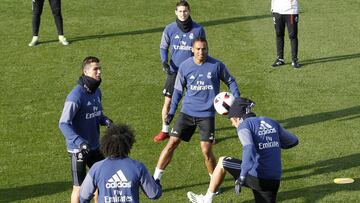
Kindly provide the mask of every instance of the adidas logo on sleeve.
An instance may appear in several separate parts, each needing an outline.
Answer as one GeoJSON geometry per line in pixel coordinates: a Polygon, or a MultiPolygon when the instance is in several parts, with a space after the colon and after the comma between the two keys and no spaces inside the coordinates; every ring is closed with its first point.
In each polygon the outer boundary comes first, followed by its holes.
{"type": "Polygon", "coordinates": [[[106,188],[131,188],[131,181],[128,181],[124,174],[123,174],[122,170],[118,170],[108,181],[106,184],[106,188]]]}

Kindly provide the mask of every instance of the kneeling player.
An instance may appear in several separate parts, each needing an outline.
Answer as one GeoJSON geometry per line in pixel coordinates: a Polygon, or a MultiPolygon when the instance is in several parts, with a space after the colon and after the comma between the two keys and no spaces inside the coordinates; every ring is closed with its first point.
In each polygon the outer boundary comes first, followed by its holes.
{"type": "Polygon", "coordinates": [[[221,157],[213,173],[206,195],[198,195],[188,191],[187,195],[190,201],[194,203],[211,203],[215,194],[222,182],[227,171],[234,177],[235,183],[235,190],[238,195],[241,193],[241,186],[245,186],[251,188],[257,203],[276,202],[276,198],[280,183],[281,171],[281,148],[286,149],[291,148],[297,145],[298,141],[297,137],[281,127],[279,123],[267,117],[258,117],[251,111],[251,107],[256,104],[250,100],[242,98],[236,98],[233,104],[230,108],[228,116],[231,121],[233,126],[237,128],[237,134],[243,146],[242,161],[231,157],[221,157]]]}

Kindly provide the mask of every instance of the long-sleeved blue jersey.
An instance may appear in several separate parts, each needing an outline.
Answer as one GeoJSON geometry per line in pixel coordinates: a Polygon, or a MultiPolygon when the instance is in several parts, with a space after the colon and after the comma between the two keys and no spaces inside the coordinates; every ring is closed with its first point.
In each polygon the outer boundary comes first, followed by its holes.
{"type": "Polygon", "coordinates": [[[281,176],[281,148],[285,149],[293,147],[298,144],[298,138],[280,126],[279,123],[267,117],[251,117],[246,119],[238,126],[237,131],[240,140],[243,146],[243,152],[240,176],[245,176],[248,174],[259,178],[268,179],[279,180],[281,176]]]}
{"type": "Polygon", "coordinates": [[[168,62],[168,55],[169,49],[171,54],[170,67],[172,72],[176,73],[178,70],[178,68],[183,61],[192,56],[192,51],[191,51],[194,40],[199,37],[206,38],[204,30],[202,26],[198,24],[193,21],[192,24],[192,28],[189,32],[185,33],[177,26],[176,22],[174,22],[165,27],[162,36],[160,46],[160,52],[161,62],[168,62]]]}
{"type": "Polygon", "coordinates": [[[214,97],[219,93],[220,87],[220,81],[223,81],[229,88],[232,93],[235,97],[240,97],[240,93],[236,81],[230,74],[225,65],[220,61],[209,56],[208,55],[204,63],[200,65],[195,63],[193,57],[186,59],[180,66],[175,83],[173,96],[171,102],[169,114],[174,114],[183,95],[183,91],[186,90],[184,98],[182,102],[182,107],[181,112],[194,117],[214,117],[215,111],[213,104],[214,97]]]}
{"type": "Polygon", "coordinates": [[[94,164],[90,169],[84,181],[81,186],[80,195],[81,203],[87,203],[92,199],[94,191],[98,188],[99,192],[98,203],[116,202],[139,203],[139,188],[143,189],[142,190],[149,199],[158,199],[162,193],[161,185],[156,183],[146,168],[142,163],[127,157],[122,159],[111,158],[107,158],[94,164]]]}
{"type": "Polygon", "coordinates": [[[103,110],[101,102],[101,92],[99,88],[92,94],[86,91],[84,87],[77,85],[68,95],[65,102],[61,117],[59,123],[59,127],[63,134],[65,138],[67,145],[67,150],[70,152],[75,153],[79,151],[80,144],[84,142],[88,144],[92,150],[93,150],[99,147],[99,137],[100,133],[99,129],[99,125],[105,125],[107,117],[103,115],[103,110]]]}

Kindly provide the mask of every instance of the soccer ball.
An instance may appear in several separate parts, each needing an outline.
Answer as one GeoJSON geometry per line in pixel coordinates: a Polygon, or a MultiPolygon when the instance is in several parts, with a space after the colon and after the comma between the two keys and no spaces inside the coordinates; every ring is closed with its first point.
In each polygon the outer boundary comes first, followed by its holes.
{"type": "Polygon", "coordinates": [[[214,103],[214,107],[217,112],[218,113],[222,115],[227,115],[230,107],[233,103],[235,99],[235,98],[231,93],[227,92],[221,92],[215,96],[213,103],[214,103]]]}

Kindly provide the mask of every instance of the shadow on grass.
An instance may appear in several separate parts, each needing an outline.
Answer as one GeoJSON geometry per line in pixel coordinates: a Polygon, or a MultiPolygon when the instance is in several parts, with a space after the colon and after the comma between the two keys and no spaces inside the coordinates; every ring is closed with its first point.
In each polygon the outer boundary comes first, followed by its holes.
{"type": "Polygon", "coordinates": [[[354,54],[341,55],[337,56],[325,57],[314,59],[309,59],[302,61],[301,60],[301,65],[304,66],[312,64],[323,63],[336,61],[345,60],[351,59],[360,58],[360,53],[356,53],[354,54]]]}
{"type": "Polygon", "coordinates": [[[233,130],[235,132],[236,132],[236,128],[232,126],[230,126],[231,123],[229,122],[229,127],[224,127],[215,129],[215,131],[220,131],[233,130]]]}
{"type": "Polygon", "coordinates": [[[31,198],[45,196],[54,194],[65,191],[72,188],[72,183],[70,182],[50,182],[48,183],[22,186],[11,188],[1,188],[0,191],[0,202],[8,202],[25,200],[31,198]]]}
{"type": "MultiPolygon", "coordinates": [[[[359,191],[360,189],[360,179],[355,179],[354,178],[355,182],[351,184],[339,185],[332,183],[323,184],[294,190],[279,192],[277,198],[278,202],[282,201],[295,199],[299,198],[304,199],[300,202],[311,203],[319,201],[328,195],[331,194],[338,192],[345,191],[359,191]]],[[[253,200],[251,201],[245,201],[242,203],[247,203],[254,202],[253,200]]],[[[346,200],[342,200],[343,202],[347,202],[346,200]]],[[[240,195],[239,200],[241,200],[241,196],[240,195]]]]}
{"type": "MultiPolygon", "coordinates": [[[[104,34],[97,34],[85,36],[81,36],[72,38],[68,38],[68,42],[72,43],[80,41],[95,39],[108,38],[121,36],[134,35],[138,35],[145,34],[162,32],[164,29],[164,27],[156,27],[158,28],[143,29],[131,31],[123,32],[119,32],[104,34]]],[[[269,18],[272,16],[270,15],[257,15],[253,16],[241,16],[229,18],[213,20],[201,22],[198,23],[206,27],[211,26],[228,24],[241,22],[255,20],[265,18],[269,18]]],[[[58,42],[58,40],[47,40],[49,41],[44,41],[38,44],[45,44],[47,43],[58,42]]]]}
{"type": "Polygon", "coordinates": [[[326,121],[340,118],[344,119],[345,117],[352,116],[351,118],[346,118],[349,119],[354,119],[359,118],[360,114],[360,106],[356,106],[352,107],[340,110],[327,112],[313,114],[309,115],[290,118],[278,121],[283,124],[285,128],[293,128],[307,125],[326,121]]]}
{"type": "MultiPolygon", "coordinates": [[[[231,126],[232,127],[227,127],[217,128],[215,129],[216,135],[216,142],[217,144],[228,139],[236,139],[238,138],[236,130],[236,128],[235,128],[231,126]],[[227,130],[234,130],[226,135],[223,135],[218,132],[225,131],[227,130]]],[[[240,145],[240,142],[239,143],[240,145]]]]}
{"type": "Polygon", "coordinates": [[[355,153],[357,154],[353,154],[346,156],[337,158],[326,160],[315,162],[316,163],[301,166],[283,170],[284,173],[296,172],[303,171],[312,170],[311,172],[304,174],[286,177],[282,178],[282,180],[290,180],[309,177],[310,176],[334,172],[350,169],[354,167],[359,167],[360,165],[360,153],[355,153]]]}
{"type": "Polygon", "coordinates": [[[201,183],[194,184],[188,185],[183,185],[170,188],[163,189],[162,192],[170,192],[175,190],[186,189],[184,188],[189,188],[190,191],[191,187],[197,186],[204,185],[204,188],[208,188],[207,187],[209,183],[210,182],[203,182],[201,183]]]}
{"type": "Polygon", "coordinates": [[[354,183],[350,184],[339,185],[334,183],[330,183],[324,184],[293,190],[280,192],[277,199],[278,201],[282,201],[300,198],[305,199],[305,203],[311,203],[316,202],[322,199],[328,195],[338,192],[345,191],[359,191],[360,189],[360,179],[354,179],[355,181],[354,183]]]}

